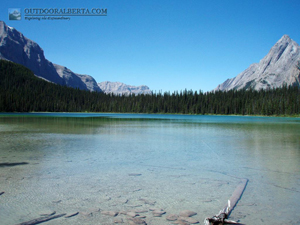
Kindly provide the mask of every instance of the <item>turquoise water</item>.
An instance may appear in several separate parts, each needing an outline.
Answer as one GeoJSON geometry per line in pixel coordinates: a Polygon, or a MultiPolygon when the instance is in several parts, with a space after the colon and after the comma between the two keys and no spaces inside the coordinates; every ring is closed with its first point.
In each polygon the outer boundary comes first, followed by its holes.
{"type": "Polygon", "coordinates": [[[0,197],[0,224],[15,224],[37,218],[43,213],[81,213],[71,218],[60,218],[47,222],[47,224],[114,224],[115,219],[123,219],[124,224],[128,224],[128,216],[121,214],[115,217],[101,214],[97,209],[124,212],[142,210],[148,211],[140,214],[148,224],[173,224],[165,218],[170,214],[178,214],[183,210],[191,210],[198,213],[194,218],[202,224],[205,217],[216,215],[225,205],[242,178],[248,178],[249,182],[242,197],[230,218],[246,224],[300,224],[300,187],[300,118],[292,118],[223,116],[168,115],[129,114],[50,113],[31,113],[27,114],[0,114],[0,193],[4,192],[0,197]],[[162,209],[167,213],[161,217],[154,217],[149,209],[162,209]]]}

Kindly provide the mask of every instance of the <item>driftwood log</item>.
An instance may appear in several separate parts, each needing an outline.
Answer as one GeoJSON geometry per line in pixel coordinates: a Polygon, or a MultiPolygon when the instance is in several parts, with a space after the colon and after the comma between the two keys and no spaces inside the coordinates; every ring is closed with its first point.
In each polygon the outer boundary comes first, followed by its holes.
{"type": "Polygon", "coordinates": [[[228,220],[228,218],[240,199],[245,189],[248,182],[248,179],[242,179],[240,183],[236,188],[232,195],[229,199],[228,202],[224,208],[216,215],[210,218],[206,218],[205,220],[205,224],[208,225],[230,224],[240,224],[240,223],[230,220],[228,220]]]}
{"type": "Polygon", "coordinates": [[[52,216],[40,217],[26,222],[22,222],[22,223],[16,225],[33,225],[38,224],[54,219],[62,217],[66,215],[65,213],[63,214],[54,215],[52,216]]]}

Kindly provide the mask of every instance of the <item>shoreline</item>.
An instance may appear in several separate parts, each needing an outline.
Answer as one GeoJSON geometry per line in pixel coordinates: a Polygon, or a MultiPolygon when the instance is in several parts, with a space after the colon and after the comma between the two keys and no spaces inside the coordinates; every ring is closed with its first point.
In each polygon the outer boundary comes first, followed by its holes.
{"type": "MultiPolygon", "coordinates": [[[[252,117],[266,117],[285,118],[300,118],[300,115],[267,115],[253,114],[247,115],[249,114],[215,114],[194,114],[174,113],[145,113],[125,112],[77,112],[51,112],[43,111],[41,112],[0,112],[0,117],[11,116],[13,116],[25,114],[33,114],[31,115],[37,114],[53,114],[57,113],[66,114],[124,114],[131,115],[129,114],[144,115],[172,115],[201,116],[233,116],[252,117]]],[[[31,116],[30,115],[26,115],[29,116],[31,116]]]]}

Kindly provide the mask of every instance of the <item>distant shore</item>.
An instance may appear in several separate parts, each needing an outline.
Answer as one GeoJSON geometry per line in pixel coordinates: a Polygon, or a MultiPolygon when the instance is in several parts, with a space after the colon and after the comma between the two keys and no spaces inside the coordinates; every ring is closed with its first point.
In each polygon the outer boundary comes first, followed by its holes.
{"type": "Polygon", "coordinates": [[[207,116],[236,116],[255,117],[273,117],[292,118],[300,118],[300,114],[298,115],[264,115],[256,114],[252,115],[232,114],[194,114],[174,113],[139,113],[129,112],[125,113],[121,112],[47,112],[45,111],[41,112],[0,112],[0,116],[4,117],[5,116],[19,116],[17,115],[25,116],[38,116],[33,114],[53,114],[57,113],[74,114],[122,114],[128,114],[147,115],[182,115],[207,116]],[[28,115],[23,115],[26,114],[28,115]]]}

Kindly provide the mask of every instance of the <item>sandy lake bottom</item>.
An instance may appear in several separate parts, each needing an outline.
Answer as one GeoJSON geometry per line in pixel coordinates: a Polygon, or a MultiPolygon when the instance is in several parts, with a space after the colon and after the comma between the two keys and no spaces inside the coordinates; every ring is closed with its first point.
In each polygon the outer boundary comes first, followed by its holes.
{"type": "Polygon", "coordinates": [[[3,225],[16,224],[38,218],[43,214],[68,214],[69,218],[61,217],[44,223],[49,224],[137,224],[142,220],[151,225],[175,224],[173,220],[168,222],[167,217],[171,214],[179,215],[184,209],[198,213],[190,218],[203,224],[204,218],[217,214],[225,205],[242,178],[249,179],[245,192],[229,218],[245,224],[267,225],[300,224],[300,119],[290,118],[162,115],[146,115],[112,114],[108,115],[70,114],[51,114],[49,115],[32,115],[4,116],[0,117],[0,210],[0,220],[3,225]],[[162,211],[161,217],[152,212],[162,211]],[[134,215],[141,220],[132,219],[134,215]]]}

